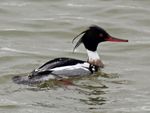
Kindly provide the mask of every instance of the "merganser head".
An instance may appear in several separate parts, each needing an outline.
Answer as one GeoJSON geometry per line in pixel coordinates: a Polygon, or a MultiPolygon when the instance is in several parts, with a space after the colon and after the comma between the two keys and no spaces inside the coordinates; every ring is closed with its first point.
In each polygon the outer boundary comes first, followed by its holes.
{"type": "Polygon", "coordinates": [[[88,57],[88,62],[94,65],[103,67],[104,66],[102,62],[100,60],[99,56],[96,51],[97,49],[98,44],[105,41],[118,42],[128,42],[128,40],[120,39],[113,37],[107,33],[104,29],[98,26],[94,25],[95,26],[90,26],[89,28],[78,35],[73,39],[73,43],[74,41],[74,40],[82,34],[84,35],[79,39],[79,40],[76,45],[75,44],[74,51],[82,42],[87,50],[88,55],[89,59],[88,57]]]}

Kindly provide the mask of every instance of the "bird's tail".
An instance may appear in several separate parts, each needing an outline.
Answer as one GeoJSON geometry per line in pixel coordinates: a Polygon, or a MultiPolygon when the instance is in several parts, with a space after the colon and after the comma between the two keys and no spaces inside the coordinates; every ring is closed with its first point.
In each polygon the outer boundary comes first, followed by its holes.
{"type": "Polygon", "coordinates": [[[32,79],[30,79],[27,75],[25,76],[14,76],[12,79],[14,83],[18,84],[29,85],[33,85],[39,83],[39,81],[32,79]]]}

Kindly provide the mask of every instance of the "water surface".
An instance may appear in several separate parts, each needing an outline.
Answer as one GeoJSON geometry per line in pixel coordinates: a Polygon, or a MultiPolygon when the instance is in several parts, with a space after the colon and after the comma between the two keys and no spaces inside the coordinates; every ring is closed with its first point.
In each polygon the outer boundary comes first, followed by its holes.
{"type": "Polygon", "coordinates": [[[150,17],[149,0],[124,0],[126,1],[118,0],[70,0],[31,0],[0,0],[0,65],[1,63],[0,72],[0,112],[3,113],[48,113],[150,113],[150,87],[149,83],[150,81],[149,77],[150,69],[149,71],[150,62],[149,58],[150,54],[149,52],[150,44],[150,21],[149,23],[150,17]],[[31,72],[34,69],[45,62],[53,58],[63,56],[86,60],[87,58],[86,51],[82,45],[74,54],[72,51],[74,46],[71,42],[74,37],[89,26],[94,24],[103,27],[112,35],[119,38],[129,39],[129,43],[104,43],[99,45],[98,52],[106,67],[101,71],[109,75],[83,78],[73,81],[77,85],[65,86],[66,85],[43,88],[22,85],[14,84],[11,79],[15,75],[20,75],[31,72]]]}

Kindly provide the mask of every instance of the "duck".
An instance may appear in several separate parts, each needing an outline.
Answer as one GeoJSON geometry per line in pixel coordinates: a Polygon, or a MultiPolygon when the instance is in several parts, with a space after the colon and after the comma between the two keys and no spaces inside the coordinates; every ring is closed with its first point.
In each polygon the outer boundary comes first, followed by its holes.
{"type": "Polygon", "coordinates": [[[110,41],[113,42],[128,42],[128,40],[116,38],[107,33],[103,28],[96,25],[93,25],[89,27],[84,31],[82,32],[74,38],[73,37],[72,44],[78,37],[79,39],[73,49],[73,51],[82,44],[83,44],[87,53],[87,57],[88,56],[86,61],[79,59],[63,57],[56,58],[49,61],[45,63],[41,66],[35,69],[30,73],[26,76],[15,76],[13,77],[13,81],[18,84],[22,84],[35,83],[49,80],[53,79],[57,79],[61,80],[62,79],[71,77],[88,76],[94,73],[99,71],[100,69],[104,68],[104,65],[100,58],[100,57],[97,51],[98,45],[102,42],[110,41]]]}

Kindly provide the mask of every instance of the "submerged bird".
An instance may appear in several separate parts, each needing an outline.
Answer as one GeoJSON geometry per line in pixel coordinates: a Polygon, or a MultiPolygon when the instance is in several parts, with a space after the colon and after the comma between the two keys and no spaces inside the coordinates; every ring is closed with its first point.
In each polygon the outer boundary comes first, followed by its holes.
{"type": "Polygon", "coordinates": [[[97,48],[98,44],[105,41],[118,42],[128,42],[128,40],[120,39],[113,37],[109,34],[102,28],[98,26],[94,25],[95,26],[90,26],[89,28],[78,35],[73,39],[73,41],[81,35],[83,36],[79,39],[74,48],[74,50],[82,43],[87,51],[88,57],[87,61],[80,60],[71,58],[67,58],[63,57],[54,59],[47,62],[45,64],[34,70],[27,76],[15,76],[13,79],[15,83],[22,84],[34,83],[42,81],[44,81],[52,79],[59,79],[69,77],[73,77],[89,75],[93,73],[98,71],[99,69],[104,67],[104,65],[101,60],[97,52],[97,48]]]}

